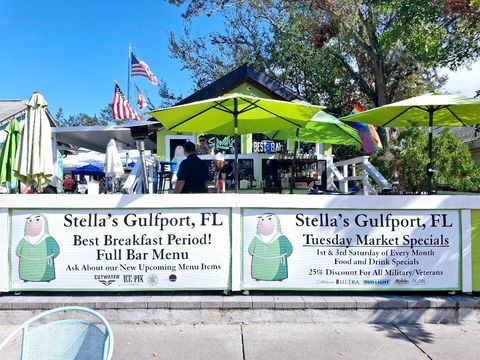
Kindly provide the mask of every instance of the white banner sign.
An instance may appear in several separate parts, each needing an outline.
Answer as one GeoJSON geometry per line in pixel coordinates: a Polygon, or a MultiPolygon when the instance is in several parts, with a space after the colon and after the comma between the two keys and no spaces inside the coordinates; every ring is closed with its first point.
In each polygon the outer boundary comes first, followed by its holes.
{"type": "Polygon", "coordinates": [[[48,210],[42,211],[12,210],[10,239],[11,289],[16,290],[127,290],[149,290],[228,289],[230,277],[230,209],[191,210],[187,209],[171,209],[165,210],[151,209],[75,210],[48,210]]]}
{"type": "Polygon", "coordinates": [[[293,289],[305,290],[338,289],[362,289],[459,290],[460,242],[459,212],[451,210],[385,210],[381,211],[359,210],[276,210],[244,209],[243,214],[243,289],[293,289]]]}

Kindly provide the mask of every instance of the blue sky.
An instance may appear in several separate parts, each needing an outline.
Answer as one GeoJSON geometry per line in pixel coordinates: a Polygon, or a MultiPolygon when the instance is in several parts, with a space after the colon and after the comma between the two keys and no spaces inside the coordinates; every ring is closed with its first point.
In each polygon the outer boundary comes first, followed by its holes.
{"type": "MultiPolygon", "coordinates": [[[[187,72],[181,70],[180,62],[169,57],[166,30],[182,32],[181,10],[161,0],[86,0],[82,1],[50,0],[41,2],[28,0],[0,0],[0,32],[2,39],[0,62],[0,99],[28,99],[36,89],[44,95],[53,114],[62,106],[66,115],[85,113],[92,115],[111,102],[115,79],[126,94],[128,62],[128,43],[132,44],[134,53],[147,63],[158,79],[164,79],[173,90],[187,97],[192,91],[192,83],[187,72]]],[[[474,64],[472,70],[462,70],[454,74],[450,73],[451,79],[446,89],[472,97],[480,86],[480,62],[474,64]]],[[[193,30],[203,34],[221,25],[219,21],[211,18],[197,20],[193,30]]],[[[135,82],[155,102],[159,103],[155,87],[142,77],[134,77],[135,82]]]]}
{"type": "MultiPolygon", "coordinates": [[[[36,89],[44,95],[53,114],[62,106],[65,114],[86,113],[92,115],[111,102],[115,79],[126,95],[128,60],[128,44],[131,43],[134,53],[147,63],[158,78],[163,79],[176,91],[180,91],[185,96],[190,94],[192,87],[188,72],[181,71],[181,63],[169,57],[166,30],[183,31],[181,10],[160,0],[113,1],[86,0],[82,1],[50,0],[41,2],[28,0],[1,0],[0,5],[0,32],[2,39],[0,63],[0,99],[28,99],[36,89]]],[[[142,77],[133,77],[140,89],[145,89],[154,102],[159,102],[155,87],[142,77]]],[[[207,32],[213,20],[204,21],[200,20],[196,26],[207,32]]]]}

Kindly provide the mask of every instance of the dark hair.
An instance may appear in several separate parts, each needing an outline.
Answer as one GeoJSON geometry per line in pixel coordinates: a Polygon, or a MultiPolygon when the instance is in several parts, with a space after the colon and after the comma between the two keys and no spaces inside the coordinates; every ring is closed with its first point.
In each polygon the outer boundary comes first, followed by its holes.
{"type": "Polygon", "coordinates": [[[52,185],[48,184],[50,185],[48,185],[43,189],[43,193],[48,194],[56,194],[57,192],[57,188],[52,185]]]}
{"type": "Polygon", "coordinates": [[[183,146],[184,147],[184,151],[190,153],[194,153],[196,152],[196,148],[194,143],[190,142],[186,142],[183,146]]]}

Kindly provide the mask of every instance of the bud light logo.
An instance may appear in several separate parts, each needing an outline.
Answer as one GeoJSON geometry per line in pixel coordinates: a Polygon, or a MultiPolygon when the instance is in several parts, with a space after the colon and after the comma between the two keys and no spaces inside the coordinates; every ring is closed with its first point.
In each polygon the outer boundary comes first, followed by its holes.
{"type": "Polygon", "coordinates": [[[390,284],[390,280],[386,279],[380,279],[376,280],[363,280],[363,284],[366,285],[388,285],[390,284]]]}

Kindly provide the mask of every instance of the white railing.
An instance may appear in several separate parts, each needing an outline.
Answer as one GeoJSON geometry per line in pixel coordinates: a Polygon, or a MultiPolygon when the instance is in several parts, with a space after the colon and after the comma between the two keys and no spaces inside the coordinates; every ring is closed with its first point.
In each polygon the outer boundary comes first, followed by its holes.
{"type": "Polygon", "coordinates": [[[360,182],[362,185],[362,194],[367,195],[378,194],[377,188],[373,187],[369,180],[371,178],[378,186],[380,190],[387,190],[391,189],[391,185],[383,176],[369,161],[369,156],[364,156],[342,161],[336,162],[333,161],[333,157],[329,156],[324,159],[327,161],[327,189],[333,191],[337,191],[341,193],[348,193],[349,186],[349,182],[360,182]],[[339,184],[338,189],[335,184],[335,180],[339,184]]]}
{"type": "MultiPolygon", "coordinates": [[[[122,188],[122,192],[132,194],[140,194],[144,193],[143,188],[143,184],[142,180],[143,174],[141,165],[141,161],[137,161],[134,166],[126,180],[122,188]]],[[[156,170],[154,161],[149,159],[145,159],[145,164],[147,171],[147,185],[149,189],[150,194],[154,193],[153,184],[154,173],[156,170]]]]}

